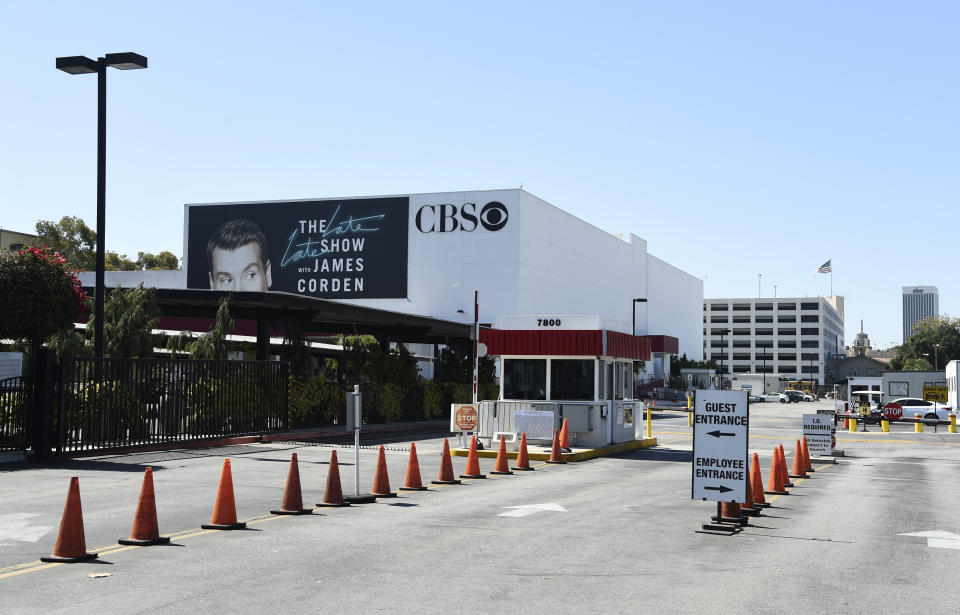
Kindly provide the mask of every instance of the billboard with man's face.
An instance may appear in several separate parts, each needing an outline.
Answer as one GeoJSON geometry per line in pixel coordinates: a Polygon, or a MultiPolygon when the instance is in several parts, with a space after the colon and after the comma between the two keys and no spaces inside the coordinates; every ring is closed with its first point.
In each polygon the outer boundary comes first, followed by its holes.
{"type": "Polygon", "coordinates": [[[407,266],[409,197],[203,205],[188,205],[185,211],[187,288],[239,291],[280,291],[323,298],[344,299],[375,298],[405,298],[407,294],[407,266]]]}

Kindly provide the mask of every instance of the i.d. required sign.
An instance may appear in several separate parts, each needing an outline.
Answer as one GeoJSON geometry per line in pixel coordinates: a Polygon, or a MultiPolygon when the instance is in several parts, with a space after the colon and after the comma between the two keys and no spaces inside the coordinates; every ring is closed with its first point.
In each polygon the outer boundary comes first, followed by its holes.
{"type": "Polygon", "coordinates": [[[695,396],[693,465],[692,470],[692,499],[725,502],[745,502],[748,476],[748,441],[749,415],[747,391],[736,391],[698,390],[695,396]]]}

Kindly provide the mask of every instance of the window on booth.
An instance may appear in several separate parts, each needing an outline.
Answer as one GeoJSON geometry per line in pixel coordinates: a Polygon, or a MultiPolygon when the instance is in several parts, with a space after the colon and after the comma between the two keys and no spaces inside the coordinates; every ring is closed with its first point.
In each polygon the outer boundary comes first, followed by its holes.
{"type": "Polygon", "coordinates": [[[592,400],[594,395],[594,389],[595,359],[551,359],[551,387],[550,396],[551,400],[592,400]]]}
{"type": "Polygon", "coordinates": [[[504,399],[546,400],[546,359],[503,359],[504,399]]]}

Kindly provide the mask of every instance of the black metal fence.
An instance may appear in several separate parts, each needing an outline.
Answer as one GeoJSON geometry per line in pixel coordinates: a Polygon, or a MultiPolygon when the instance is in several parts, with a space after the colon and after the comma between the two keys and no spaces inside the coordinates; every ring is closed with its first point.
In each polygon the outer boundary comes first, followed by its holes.
{"type": "Polygon", "coordinates": [[[288,427],[288,363],[272,361],[202,361],[161,359],[67,358],[62,361],[53,422],[55,449],[57,453],[87,450],[102,450],[281,431],[288,427]]]}
{"type": "Polygon", "coordinates": [[[32,387],[29,378],[14,377],[0,380],[0,450],[25,450],[30,445],[31,431],[31,399],[32,387]]]}

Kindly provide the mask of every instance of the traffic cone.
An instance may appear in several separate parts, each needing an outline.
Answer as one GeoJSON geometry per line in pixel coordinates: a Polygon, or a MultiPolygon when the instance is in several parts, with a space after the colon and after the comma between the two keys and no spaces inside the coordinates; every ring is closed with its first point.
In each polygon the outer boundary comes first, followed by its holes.
{"type": "Polygon", "coordinates": [[[513,470],[528,471],[532,471],[536,469],[529,465],[526,436],[524,431],[521,436],[520,446],[519,446],[516,465],[513,468],[513,470]]]}
{"type": "Polygon", "coordinates": [[[759,463],[759,457],[757,453],[754,453],[751,465],[751,484],[755,507],[763,508],[770,507],[766,501],[764,495],[762,476],[759,463]]]}
{"type": "Polygon", "coordinates": [[[849,428],[849,418],[845,417],[844,420],[843,424],[843,428],[844,430],[848,430],[849,428]]]}
{"type": "Polygon", "coordinates": [[[458,479],[455,479],[452,464],[448,441],[445,437],[441,457],[441,465],[437,480],[430,481],[433,484],[459,484],[462,482],[458,479]]]}
{"type": "Polygon", "coordinates": [[[572,451],[569,447],[568,422],[568,419],[564,417],[560,433],[560,447],[562,451],[568,453],[572,451]]]}
{"type": "Polygon", "coordinates": [[[415,443],[412,442],[406,473],[404,486],[398,489],[405,491],[422,491],[428,489],[422,485],[421,477],[415,443]]]}
{"type": "Polygon", "coordinates": [[[301,485],[299,473],[297,453],[292,453],[289,469],[280,509],[276,510],[270,510],[271,514],[284,515],[291,515],[312,514],[313,510],[309,509],[303,507],[303,503],[301,485]]]}
{"type": "Polygon", "coordinates": [[[385,456],[385,451],[384,446],[380,446],[378,458],[373,485],[370,494],[379,497],[397,497],[397,492],[391,492],[390,487],[385,456]]]}
{"type": "Polygon", "coordinates": [[[794,457],[790,477],[793,478],[806,478],[804,467],[802,448],[799,439],[796,442],[794,457]]]}
{"type": "Polygon", "coordinates": [[[778,446],[779,452],[780,468],[782,485],[785,487],[792,487],[795,485],[790,480],[790,475],[786,465],[785,452],[781,442],[778,446]]]}
{"type": "Polygon", "coordinates": [[[351,505],[345,501],[343,497],[337,455],[336,449],[331,452],[331,457],[328,468],[328,473],[322,502],[315,505],[322,507],[343,507],[351,505]]]}
{"type": "Polygon", "coordinates": [[[557,464],[562,464],[567,463],[562,457],[560,450],[558,431],[555,428],[550,456],[546,463],[557,464]]]}
{"type": "Polygon", "coordinates": [[[85,537],[78,477],[71,477],[70,483],[56,542],[52,555],[40,557],[41,561],[48,562],[70,563],[86,561],[97,558],[99,554],[86,552],[85,537]]]}
{"type": "Polygon", "coordinates": [[[766,493],[773,495],[786,495],[789,493],[784,488],[780,457],[780,452],[778,447],[773,448],[773,455],[771,463],[770,476],[766,493]]]}
{"type": "Polygon", "coordinates": [[[481,474],[478,460],[476,434],[471,439],[470,449],[469,449],[465,474],[460,475],[460,478],[481,479],[485,479],[487,475],[481,474]]]}
{"type": "Polygon", "coordinates": [[[752,491],[752,482],[747,479],[745,486],[745,498],[743,502],[739,503],[741,511],[741,514],[751,516],[759,516],[760,512],[759,508],[755,506],[752,491]]]}
{"type": "Polygon", "coordinates": [[[126,539],[119,539],[118,544],[146,546],[169,543],[170,537],[161,537],[159,534],[152,471],[152,467],[147,467],[145,471],[137,508],[134,519],[130,537],[126,539]]]}
{"type": "Polygon", "coordinates": [[[226,458],[224,462],[212,517],[210,524],[202,524],[200,528],[207,529],[230,530],[246,528],[246,523],[237,521],[230,460],[226,458]]]}
{"type": "Polygon", "coordinates": [[[721,514],[720,518],[714,517],[710,518],[716,522],[733,523],[744,525],[748,524],[748,519],[742,512],[739,504],[734,502],[723,502],[721,506],[721,514]]]}
{"type": "Polygon", "coordinates": [[[808,444],[805,436],[804,435],[801,441],[804,460],[805,470],[808,472],[814,472],[812,467],[809,453],[808,444]]]}
{"type": "Polygon", "coordinates": [[[509,470],[505,439],[505,435],[501,434],[500,443],[496,460],[495,469],[490,473],[496,475],[509,475],[514,473],[509,470]]]}

